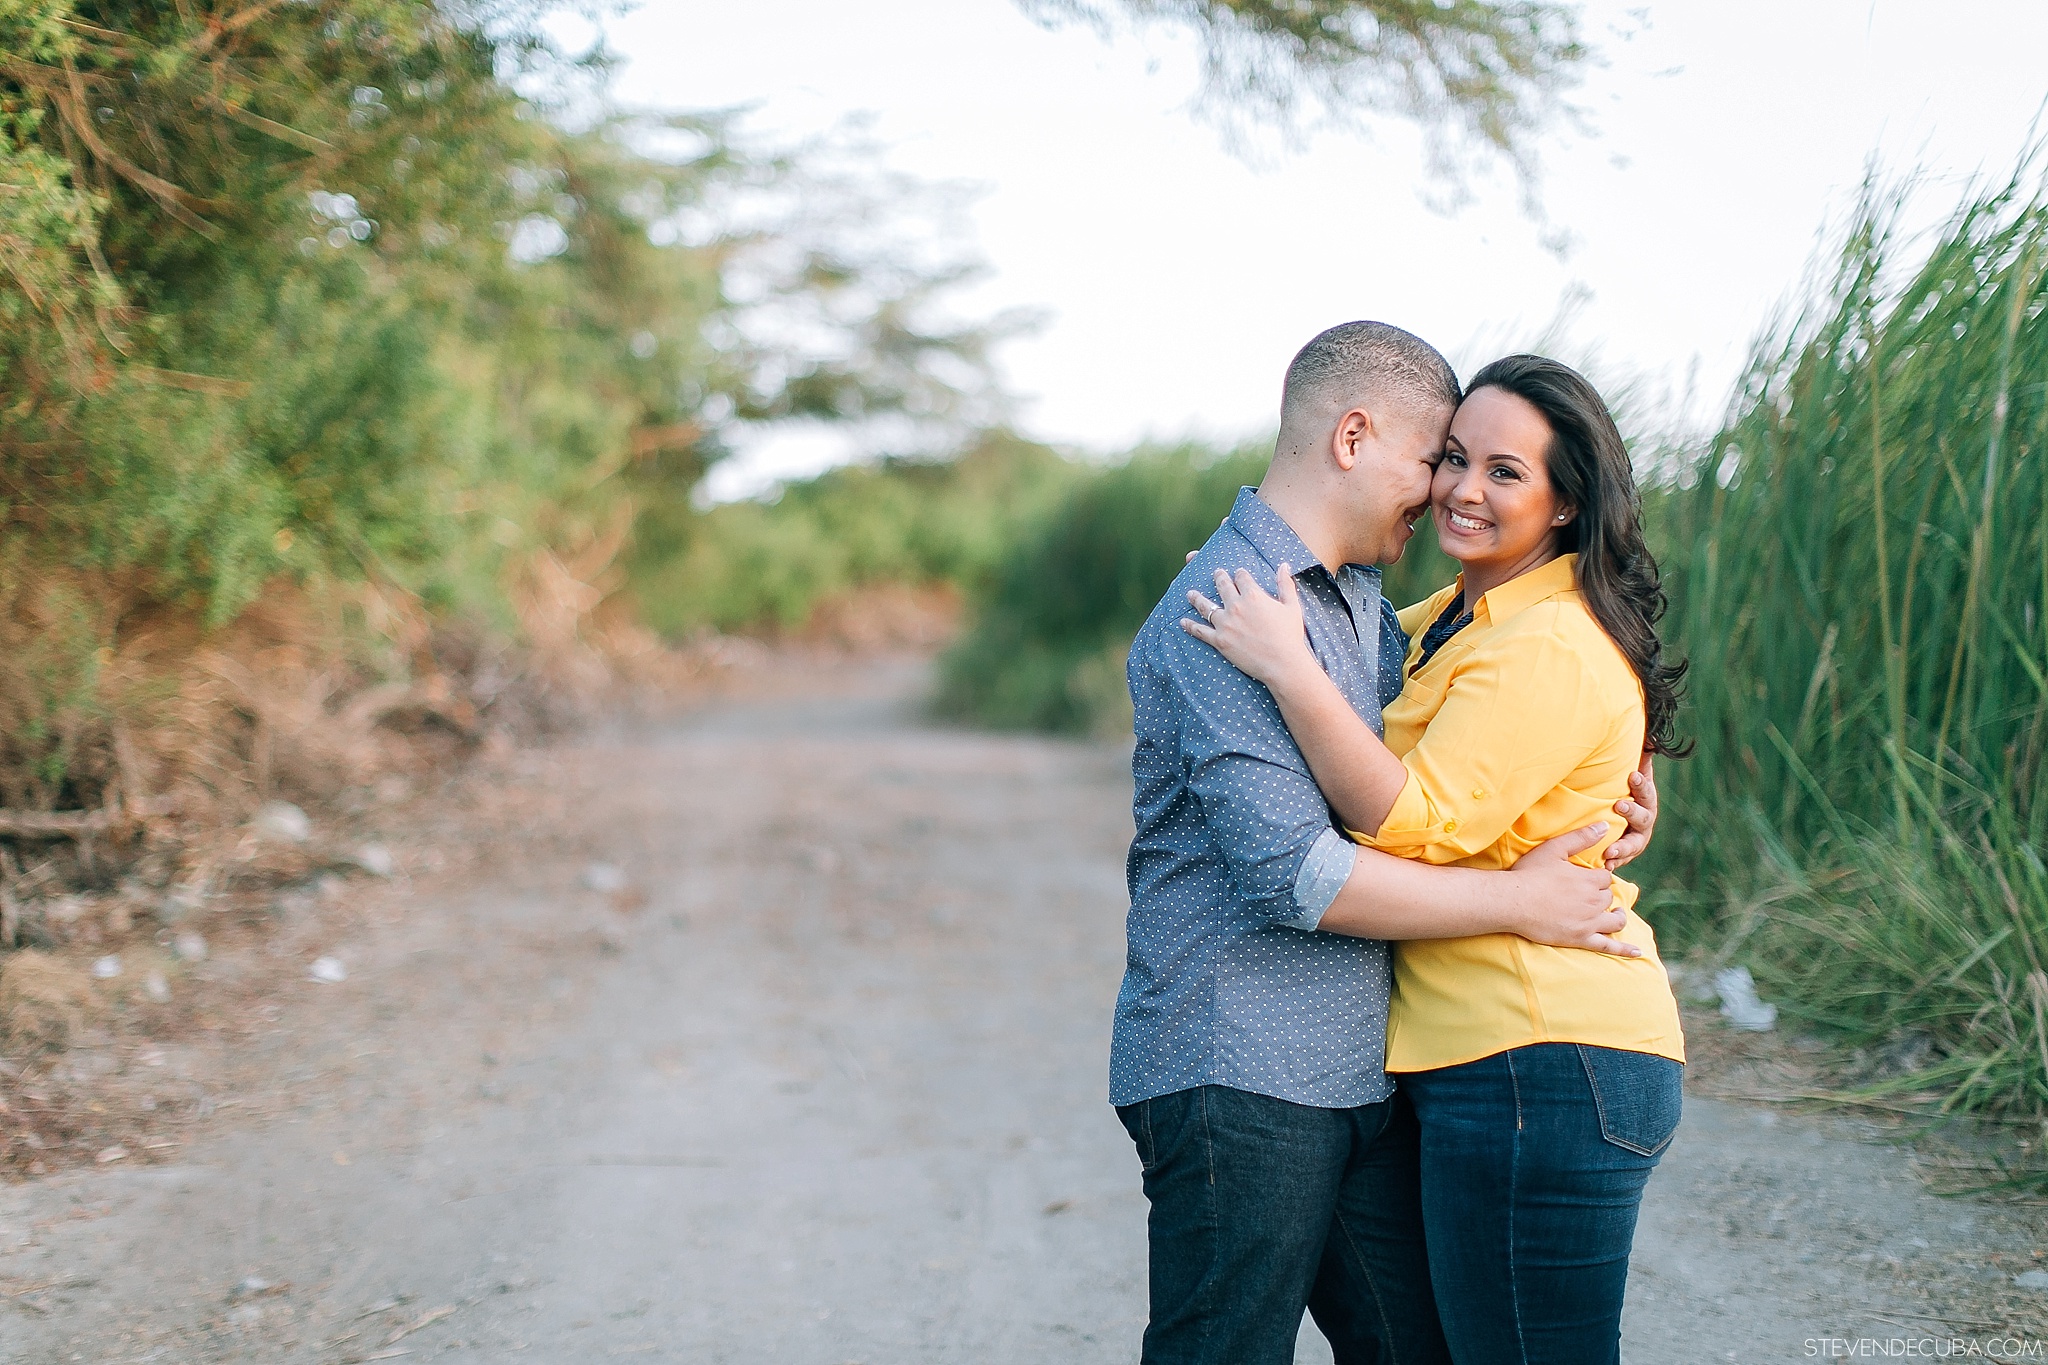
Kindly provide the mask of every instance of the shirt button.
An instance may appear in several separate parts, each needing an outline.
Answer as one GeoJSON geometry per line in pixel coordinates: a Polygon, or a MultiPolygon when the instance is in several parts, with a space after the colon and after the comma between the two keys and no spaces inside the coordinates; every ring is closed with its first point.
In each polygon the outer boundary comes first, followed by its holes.
{"type": "Polygon", "coordinates": [[[1482,789],[1474,789],[1471,794],[1473,799],[1478,800],[1485,800],[1488,794],[1482,789]]]}
{"type": "Polygon", "coordinates": [[[1450,834],[1454,834],[1458,827],[1458,821],[1454,819],[1445,820],[1443,827],[1445,833],[1450,834]]]}

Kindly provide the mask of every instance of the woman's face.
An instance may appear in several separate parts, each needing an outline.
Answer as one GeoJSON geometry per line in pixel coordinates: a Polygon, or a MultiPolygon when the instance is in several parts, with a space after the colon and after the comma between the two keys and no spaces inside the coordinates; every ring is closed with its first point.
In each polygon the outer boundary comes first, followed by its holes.
{"type": "Polygon", "coordinates": [[[1432,513],[1441,546],[1448,555],[1469,567],[1488,565],[1520,571],[1554,556],[1556,535],[1571,513],[1561,505],[1548,474],[1546,454],[1553,433],[1544,416],[1525,399],[1489,386],[1468,395],[1453,417],[1444,457],[1435,471],[1431,491],[1432,513]]]}

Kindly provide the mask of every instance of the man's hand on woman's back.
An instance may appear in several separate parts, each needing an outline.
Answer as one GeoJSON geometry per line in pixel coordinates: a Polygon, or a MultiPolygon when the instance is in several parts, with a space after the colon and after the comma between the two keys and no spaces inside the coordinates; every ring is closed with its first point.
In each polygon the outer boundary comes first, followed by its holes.
{"type": "Polygon", "coordinates": [[[1637,771],[1628,778],[1632,796],[1618,801],[1613,809],[1626,821],[1625,831],[1604,853],[1604,862],[1610,870],[1619,868],[1639,856],[1651,841],[1658,814],[1658,797],[1653,768],[1653,755],[1646,752],[1637,771]]]}

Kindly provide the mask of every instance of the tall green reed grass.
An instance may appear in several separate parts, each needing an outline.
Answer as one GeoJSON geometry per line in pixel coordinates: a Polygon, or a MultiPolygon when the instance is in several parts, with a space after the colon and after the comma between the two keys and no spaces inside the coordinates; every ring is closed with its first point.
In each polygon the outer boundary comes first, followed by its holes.
{"type": "Polygon", "coordinates": [[[1693,659],[1686,724],[1699,742],[1695,756],[1663,768],[1668,810],[1652,865],[1678,933],[1724,958],[1749,960],[1792,1018],[1864,1041],[1921,1040],[1903,1074],[1872,1080],[1859,1094],[1909,1093],[1941,1110],[2048,1120],[2048,680],[2048,289],[2048,207],[2028,170],[2006,186],[1974,196],[1932,233],[1910,238],[1900,230],[1904,188],[1869,186],[1816,300],[1759,349],[1725,427],[1678,485],[1653,491],[1647,502],[1673,603],[1665,630],[1693,659]]]}

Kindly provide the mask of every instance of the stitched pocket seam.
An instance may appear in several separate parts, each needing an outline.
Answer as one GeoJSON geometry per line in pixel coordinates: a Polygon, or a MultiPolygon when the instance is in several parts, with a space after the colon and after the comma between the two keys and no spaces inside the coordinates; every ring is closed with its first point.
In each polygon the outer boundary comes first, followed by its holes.
{"type": "Polygon", "coordinates": [[[1649,1147],[1616,1135],[1612,1131],[1600,1082],[1584,1044],[1576,1044],[1593,1096],[1603,1140],[1613,1145],[1641,1156],[1650,1157],[1659,1156],[1675,1138],[1677,1125],[1655,1146],[1649,1147]]]}

